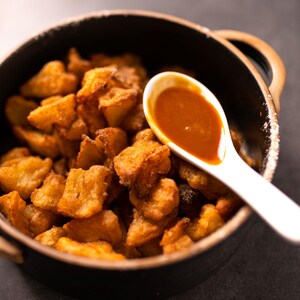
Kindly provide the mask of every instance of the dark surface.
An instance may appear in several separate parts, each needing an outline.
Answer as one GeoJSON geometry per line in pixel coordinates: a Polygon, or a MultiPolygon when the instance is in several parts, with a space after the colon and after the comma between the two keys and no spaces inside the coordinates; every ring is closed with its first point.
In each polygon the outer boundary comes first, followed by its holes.
{"type": "MultiPolygon", "coordinates": [[[[30,35],[64,18],[94,10],[117,8],[145,9],[164,12],[191,20],[212,29],[236,29],[257,35],[274,47],[282,58],[287,68],[287,83],[281,99],[282,104],[280,117],[281,149],[279,162],[273,183],[289,196],[299,203],[300,195],[300,186],[297,171],[300,166],[300,160],[298,154],[300,149],[299,132],[300,119],[298,115],[300,110],[300,103],[299,99],[300,89],[299,81],[300,73],[299,55],[300,51],[300,4],[299,0],[277,1],[245,1],[223,0],[215,1],[178,1],[148,1],[144,3],[137,1],[53,1],[49,2],[41,1],[12,2],[0,1],[0,55],[11,49],[30,35]]],[[[242,245],[222,269],[218,273],[188,292],[171,299],[300,299],[300,248],[295,247],[282,240],[258,219],[242,245]]],[[[32,279],[12,263],[5,261],[0,261],[0,289],[1,299],[72,299],[47,287],[32,279]]]]}

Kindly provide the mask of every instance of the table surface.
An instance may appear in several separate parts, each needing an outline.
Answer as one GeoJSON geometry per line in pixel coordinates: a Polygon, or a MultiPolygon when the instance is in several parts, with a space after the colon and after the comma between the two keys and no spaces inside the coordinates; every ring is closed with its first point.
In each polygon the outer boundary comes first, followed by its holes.
{"type": "MultiPolygon", "coordinates": [[[[125,8],[158,11],[187,19],[212,29],[233,29],[247,32],[255,35],[266,41],[278,52],[285,64],[287,71],[287,79],[285,88],[281,97],[280,127],[281,141],[281,147],[279,161],[273,183],[285,193],[300,204],[300,181],[298,173],[300,166],[300,135],[299,131],[300,125],[300,103],[299,99],[300,91],[300,63],[299,59],[300,49],[300,0],[294,0],[239,0],[185,0],[165,0],[137,1],[116,0],[88,1],[70,0],[34,1],[0,0],[0,56],[4,55],[32,35],[66,18],[96,10],[125,8]]],[[[213,276],[187,292],[171,299],[300,299],[300,248],[289,244],[276,235],[271,229],[258,219],[243,243],[227,263],[213,276]]],[[[0,259],[0,291],[1,299],[73,299],[49,288],[33,280],[26,274],[22,273],[13,263],[0,259]]]]}

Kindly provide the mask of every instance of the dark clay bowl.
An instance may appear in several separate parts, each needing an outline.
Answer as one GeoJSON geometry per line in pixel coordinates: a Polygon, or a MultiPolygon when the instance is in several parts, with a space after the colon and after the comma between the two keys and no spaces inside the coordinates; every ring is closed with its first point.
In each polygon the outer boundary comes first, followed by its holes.
{"type": "MultiPolygon", "coordinates": [[[[77,47],[80,53],[87,54],[101,51],[110,54],[120,54],[127,52],[138,54],[142,59],[151,76],[155,74],[159,68],[168,65],[178,65],[196,71],[198,79],[208,87],[219,99],[229,120],[243,135],[247,141],[248,151],[261,163],[260,174],[271,181],[277,162],[279,138],[278,127],[279,97],[285,81],[285,70],[281,61],[272,48],[258,38],[241,32],[231,31],[223,31],[213,32],[208,29],[187,21],[173,17],[156,13],[139,11],[105,11],[76,18],[49,29],[29,40],[4,59],[0,66],[0,90],[1,154],[14,145],[9,126],[5,123],[4,106],[6,98],[17,92],[19,86],[40,69],[42,65],[50,60],[63,58],[70,47],[77,47]],[[272,73],[272,82],[268,88],[258,71],[250,61],[238,48],[250,57],[267,73],[272,73]]],[[[47,284],[70,294],[85,298],[96,296],[100,298],[145,298],[162,297],[178,293],[198,283],[207,277],[226,261],[240,243],[251,225],[253,217],[250,209],[245,205],[220,229],[187,249],[168,255],[118,262],[97,261],[62,253],[42,245],[23,234],[8,224],[4,217],[0,216],[0,253],[20,264],[20,267],[47,284]]]]}

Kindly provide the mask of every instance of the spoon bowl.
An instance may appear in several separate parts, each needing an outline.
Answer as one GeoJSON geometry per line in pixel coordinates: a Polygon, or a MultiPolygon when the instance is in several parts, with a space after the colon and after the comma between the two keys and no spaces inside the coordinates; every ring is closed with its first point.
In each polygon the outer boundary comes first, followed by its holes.
{"type": "MultiPolygon", "coordinates": [[[[164,72],[155,76],[150,80],[145,88],[143,98],[143,104],[145,115],[149,125],[155,134],[162,143],[167,145],[175,154],[197,167],[207,172],[225,184],[237,194],[259,214],[273,229],[283,237],[293,243],[300,244],[300,207],[293,201],[278,189],[250,167],[240,158],[233,145],[226,116],[220,103],[211,91],[201,83],[194,79],[186,75],[175,72],[164,72]],[[160,95],[165,91],[172,88],[183,88],[187,90],[195,92],[207,102],[213,106],[219,117],[221,122],[221,129],[218,150],[219,161],[215,163],[208,162],[191,152],[186,150],[185,145],[174,142],[174,137],[166,133],[165,129],[160,126],[155,115],[155,108],[160,95]]],[[[182,118],[182,112],[178,114],[178,118],[182,118]]],[[[196,135],[193,142],[197,143],[197,137],[196,135]]]]}

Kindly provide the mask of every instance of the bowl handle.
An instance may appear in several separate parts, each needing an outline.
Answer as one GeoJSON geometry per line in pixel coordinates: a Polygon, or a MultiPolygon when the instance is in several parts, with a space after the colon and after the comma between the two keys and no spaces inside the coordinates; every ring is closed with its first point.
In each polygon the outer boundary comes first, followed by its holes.
{"type": "Polygon", "coordinates": [[[24,262],[24,259],[21,250],[11,242],[10,242],[4,238],[5,237],[0,236],[0,258],[3,258],[8,259],[16,263],[20,263],[19,264],[24,262]]]}
{"type": "Polygon", "coordinates": [[[255,60],[258,60],[258,62],[262,67],[267,72],[271,71],[272,78],[271,82],[269,86],[269,90],[273,98],[274,105],[277,113],[279,113],[280,109],[280,96],[285,85],[286,73],[285,67],[281,59],[272,47],[265,42],[253,35],[238,31],[232,30],[216,30],[215,33],[219,36],[231,42],[244,53],[249,56],[255,60]],[[253,55],[253,50],[256,50],[256,55],[253,55]],[[257,56],[258,53],[260,57],[257,56]]]}

